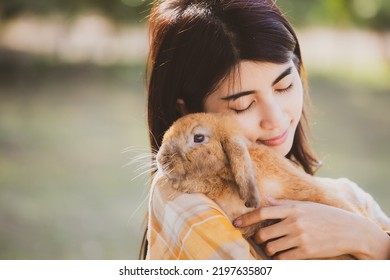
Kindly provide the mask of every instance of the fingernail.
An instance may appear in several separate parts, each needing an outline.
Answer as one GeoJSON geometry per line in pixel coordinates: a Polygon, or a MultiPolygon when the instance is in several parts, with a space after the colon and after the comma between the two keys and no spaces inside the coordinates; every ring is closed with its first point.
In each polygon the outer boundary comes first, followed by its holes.
{"type": "Polygon", "coordinates": [[[237,219],[233,221],[233,225],[236,227],[240,227],[242,224],[242,220],[239,218],[237,218],[237,219]]]}

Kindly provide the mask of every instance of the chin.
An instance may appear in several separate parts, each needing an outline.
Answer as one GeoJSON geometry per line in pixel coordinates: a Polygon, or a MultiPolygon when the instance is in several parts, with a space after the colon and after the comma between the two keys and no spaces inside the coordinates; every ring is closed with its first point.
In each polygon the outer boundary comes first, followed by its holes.
{"type": "Polygon", "coordinates": [[[285,157],[289,152],[291,148],[292,147],[288,147],[279,146],[275,147],[272,147],[277,153],[278,154],[281,156],[285,157]]]}
{"type": "Polygon", "coordinates": [[[285,157],[290,151],[292,147],[292,140],[288,139],[288,140],[280,145],[271,147],[274,151],[275,151],[281,156],[285,157]]]}

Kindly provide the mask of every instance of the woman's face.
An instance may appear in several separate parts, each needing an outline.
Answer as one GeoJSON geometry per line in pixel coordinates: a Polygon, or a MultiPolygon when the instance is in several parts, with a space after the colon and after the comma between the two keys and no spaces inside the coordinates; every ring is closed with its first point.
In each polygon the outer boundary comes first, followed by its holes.
{"type": "Polygon", "coordinates": [[[302,113],[303,97],[303,90],[301,80],[298,72],[293,62],[291,61],[285,64],[278,64],[262,62],[246,61],[242,61],[239,65],[239,73],[227,76],[232,78],[225,79],[218,88],[205,99],[204,108],[205,112],[227,112],[234,115],[243,129],[245,135],[250,141],[264,144],[272,148],[280,155],[285,156],[290,150],[292,146],[295,132],[302,113]]]}

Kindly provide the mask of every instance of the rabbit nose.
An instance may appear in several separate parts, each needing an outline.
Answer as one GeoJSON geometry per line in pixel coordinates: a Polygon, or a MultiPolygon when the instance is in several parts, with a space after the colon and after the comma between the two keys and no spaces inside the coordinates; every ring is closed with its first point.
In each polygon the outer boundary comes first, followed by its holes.
{"type": "Polygon", "coordinates": [[[156,162],[160,164],[162,164],[163,159],[164,157],[163,158],[163,153],[161,149],[160,148],[160,152],[159,150],[156,156],[156,162]]]}
{"type": "Polygon", "coordinates": [[[167,158],[162,156],[162,158],[161,156],[158,160],[161,165],[164,166],[167,164],[167,158]]]}
{"type": "Polygon", "coordinates": [[[162,151],[160,151],[157,155],[156,159],[159,164],[163,166],[168,163],[168,158],[166,152],[162,151]]]}

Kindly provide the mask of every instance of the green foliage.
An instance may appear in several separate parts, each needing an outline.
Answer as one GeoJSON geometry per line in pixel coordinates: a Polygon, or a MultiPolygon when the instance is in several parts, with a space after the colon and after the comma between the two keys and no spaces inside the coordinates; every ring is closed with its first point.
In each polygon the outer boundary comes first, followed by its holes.
{"type": "Polygon", "coordinates": [[[0,4],[0,15],[4,18],[11,18],[24,13],[30,13],[40,15],[47,15],[51,13],[56,13],[63,14],[70,17],[82,12],[95,11],[99,12],[117,21],[123,21],[138,22],[143,20],[147,15],[149,11],[151,1],[139,0],[113,0],[109,1],[105,0],[69,0],[65,1],[61,0],[41,0],[37,1],[23,0],[3,0],[0,4]]]}
{"type": "MultiPolygon", "coordinates": [[[[357,25],[377,29],[390,29],[390,1],[386,0],[280,0],[276,0],[277,3],[292,21],[295,25],[320,25],[343,26],[357,25]]],[[[81,12],[90,11],[97,11],[117,21],[124,22],[144,22],[147,16],[151,6],[152,0],[114,0],[110,1],[104,0],[42,0],[38,1],[24,0],[2,0],[0,7],[0,12],[3,18],[9,18],[27,12],[42,15],[46,15],[50,13],[59,13],[71,16],[81,12]]]]}
{"type": "Polygon", "coordinates": [[[316,25],[325,25],[339,27],[346,27],[354,25],[381,30],[390,30],[390,1],[382,0],[296,0],[277,0],[277,4],[285,11],[287,16],[294,24],[299,26],[316,25]]]}

